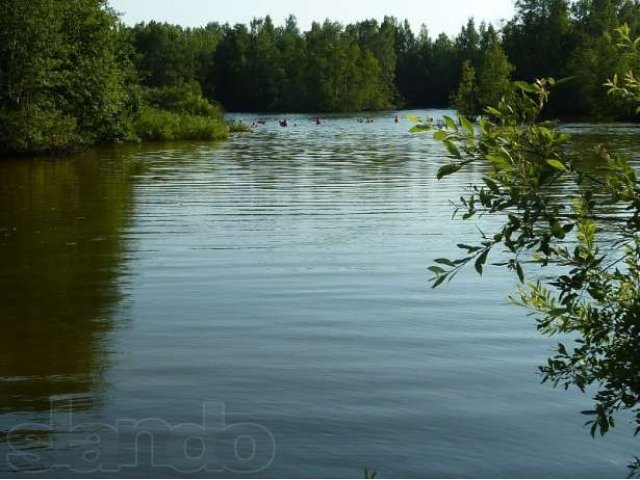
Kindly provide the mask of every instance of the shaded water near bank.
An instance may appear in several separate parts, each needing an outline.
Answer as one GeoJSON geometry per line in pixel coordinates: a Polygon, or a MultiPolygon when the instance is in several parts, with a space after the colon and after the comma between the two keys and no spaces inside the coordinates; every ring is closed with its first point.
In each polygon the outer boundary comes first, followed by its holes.
{"type": "MultiPolygon", "coordinates": [[[[267,125],[221,144],[184,144],[104,149],[66,159],[3,161],[0,165],[0,475],[64,476],[71,469],[79,475],[177,476],[360,477],[366,465],[384,477],[622,477],[638,446],[625,422],[605,440],[589,438],[580,411],[590,406],[588,398],[541,385],[535,369],[550,353],[553,342],[539,337],[527,313],[507,304],[506,295],[515,289],[515,279],[493,269],[482,279],[467,271],[446,289],[430,290],[427,268],[434,258],[455,255],[454,244],[478,238],[475,225],[451,221],[451,204],[482,172],[472,169],[437,183],[435,174],[444,161],[441,148],[427,136],[410,136],[406,119],[395,125],[392,114],[379,114],[372,124],[359,124],[353,116],[330,116],[317,126],[312,116],[289,117],[289,128],[280,128],[276,117],[266,117],[267,125]]],[[[632,153],[640,128],[621,125],[566,125],[580,146],[600,141],[632,153]]],[[[252,115],[233,116],[251,123],[252,115]]]]}

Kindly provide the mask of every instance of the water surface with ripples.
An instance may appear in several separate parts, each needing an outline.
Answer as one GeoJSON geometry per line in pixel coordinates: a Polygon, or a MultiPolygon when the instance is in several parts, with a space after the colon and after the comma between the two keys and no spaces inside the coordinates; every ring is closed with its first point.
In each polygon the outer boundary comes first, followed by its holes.
{"type": "MultiPolygon", "coordinates": [[[[0,166],[0,475],[66,476],[71,471],[80,476],[160,476],[361,477],[364,466],[378,470],[380,477],[621,477],[638,447],[625,420],[607,439],[590,439],[580,412],[591,405],[587,397],[542,386],[535,368],[549,356],[553,342],[540,337],[527,313],[507,304],[506,296],[515,289],[515,278],[491,268],[483,280],[467,271],[444,289],[430,290],[427,269],[434,258],[455,255],[454,244],[478,239],[475,224],[451,221],[452,201],[483,173],[475,167],[438,183],[435,172],[447,159],[429,135],[411,135],[405,118],[397,125],[390,113],[376,115],[374,123],[358,123],[355,116],[328,116],[317,126],[311,116],[291,116],[286,130],[272,116],[254,132],[217,144],[177,144],[99,149],[66,159],[7,160],[0,166]]],[[[604,142],[629,153],[636,147],[640,129],[634,125],[564,125],[580,143],[604,142]]],[[[232,115],[251,124],[252,115],[232,115]]],[[[427,115],[437,118],[447,112],[433,111],[427,115]]]]}

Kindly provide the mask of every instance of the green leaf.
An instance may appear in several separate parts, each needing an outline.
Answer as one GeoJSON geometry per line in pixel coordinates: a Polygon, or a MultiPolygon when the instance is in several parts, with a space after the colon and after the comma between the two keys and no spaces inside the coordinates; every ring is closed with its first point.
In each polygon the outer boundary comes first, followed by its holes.
{"type": "Polygon", "coordinates": [[[480,250],[482,247],[468,245],[466,244],[459,244],[458,243],[457,248],[466,250],[470,253],[474,253],[480,250]]]}
{"type": "Polygon", "coordinates": [[[449,140],[443,140],[443,143],[446,148],[450,154],[454,157],[458,159],[462,158],[461,154],[459,150],[455,144],[449,140]]]}
{"type": "Polygon", "coordinates": [[[470,136],[474,137],[474,130],[473,125],[469,119],[465,116],[461,115],[460,117],[460,121],[463,127],[467,132],[470,136]]]}
{"type": "Polygon", "coordinates": [[[445,281],[447,277],[444,275],[442,275],[435,280],[432,286],[433,289],[435,289],[438,287],[445,281]]]}
{"type": "Polygon", "coordinates": [[[443,268],[436,266],[432,266],[427,269],[437,276],[441,275],[445,273],[445,271],[443,268]]]}
{"type": "Polygon", "coordinates": [[[377,471],[368,471],[370,470],[366,467],[365,466],[364,472],[364,476],[365,480],[375,480],[377,477],[377,471]]]}
{"type": "Polygon", "coordinates": [[[435,132],[433,136],[434,140],[438,141],[442,141],[446,139],[448,137],[448,133],[446,131],[442,130],[439,130],[435,132]]]}
{"type": "Polygon", "coordinates": [[[491,250],[487,249],[479,256],[475,263],[475,268],[478,273],[482,276],[483,275],[484,267],[487,261],[488,255],[490,251],[491,250]]]}
{"type": "Polygon", "coordinates": [[[518,276],[520,283],[523,283],[524,285],[525,278],[521,263],[520,265],[520,262],[516,262],[516,272],[518,276]]]}
{"type": "Polygon", "coordinates": [[[555,86],[559,86],[566,83],[573,81],[576,78],[572,76],[570,77],[566,77],[555,81],[555,86]]]}
{"type": "Polygon", "coordinates": [[[552,167],[557,170],[564,171],[568,171],[567,167],[560,161],[555,159],[550,159],[546,160],[546,163],[552,167]]]}
{"type": "Polygon", "coordinates": [[[484,110],[491,115],[496,116],[494,117],[500,118],[502,117],[502,113],[500,111],[493,107],[488,107],[484,110]]]}
{"type": "Polygon", "coordinates": [[[510,161],[507,157],[500,155],[491,154],[487,154],[486,159],[490,161],[495,167],[501,170],[508,170],[512,168],[512,165],[510,161]]]}
{"type": "Polygon", "coordinates": [[[501,193],[500,192],[498,185],[492,180],[484,176],[483,180],[492,193],[497,194],[501,193]]]}
{"type": "Polygon", "coordinates": [[[522,91],[529,93],[536,93],[536,88],[532,85],[526,82],[522,81],[517,81],[515,82],[514,83],[514,87],[515,86],[522,91]]]}
{"type": "Polygon", "coordinates": [[[439,264],[444,265],[451,267],[455,267],[456,265],[454,262],[448,259],[444,258],[440,258],[435,260],[435,262],[439,264]]]}
{"type": "Polygon", "coordinates": [[[427,132],[432,130],[432,127],[429,125],[416,125],[410,129],[409,132],[412,133],[422,133],[427,132]]]}
{"type": "Polygon", "coordinates": [[[455,122],[452,118],[448,116],[444,116],[443,119],[446,126],[451,130],[455,132],[459,131],[458,127],[455,122]]]}
{"type": "Polygon", "coordinates": [[[453,174],[459,171],[462,167],[462,165],[455,163],[451,164],[449,164],[445,165],[439,169],[437,176],[437,179],[440,180],[445,177],[449,175],[453,174]]]}
{"type": "Polygon", "coordinates": [[[558,238],[559,239],[563,239],[567,236],[560,222],[554,220],[551,224],[551,231],[554,237],[558,238]]]}

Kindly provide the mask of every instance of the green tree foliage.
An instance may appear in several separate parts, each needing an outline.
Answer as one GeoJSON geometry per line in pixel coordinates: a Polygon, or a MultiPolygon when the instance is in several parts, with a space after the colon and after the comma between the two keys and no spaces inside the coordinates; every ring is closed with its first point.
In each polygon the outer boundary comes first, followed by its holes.
{"type": "Polygon", "coordinates": [[[463,26],[458,36],[456,37],[455,42],[456,53],[461,61],[470,61],[472,66],[476,69],[480,67],[482,53],[480,49],[480,44],[481,38],[480,34],[476,28],[475,20],[472,18],[467,21],[466,26],[463,26]]]}
{"type": "Polygon", "coordinates": [[[640,114],[640,81],[634,72],[640,70],[640,55],[637,53],[640,48],[640,39],[632,40],[630,34],[630,28],[626,24],[618,28],[616,32],[620,40],[619,46],[622,50],[622,53],[631,65],[635,67],[628,70],[622,78],[616,74],[604,85],[609,87],[608,95],[620,98],[627,103],[636,106],[636,112],[640,114]]]}
{"type": "Polygon", "coordinates": [[[282,105],[291,111],[303,111],[307,109],[307,98],[308,86],[305,78],[307,65],[306,46],[305,38],[301,35],[295,16],[290,16],[286,21],[285,25],[279,29],[277,35],[278,47],[282,64],[283,74],[284,79],[280,82],[278,96],[282,105]]]}
{"type": "Polygon", "coordinates": [[[283,27],[276,28],[270,18],[254,20],[248,29],[245,25],[224,26],[222,39],[215,54],[213,74],[215,86],[215,98],[232,111],[350,111],[389,108],[398,97],[395,82],[396,60],[394,20],[388,19],[381,25],[374,21],[367,21],[345,27],[335,22],[314,23],[310,31],[303,34],[299,31],[295,17],[289,17],[283,27]]]}
{"type": "Polygon", "coordinates": [[[581,0],[574,5],[576,24],[575,32],[576,48],[568,62],[568,74],[575,79],[567,96],[576,111],[594,117],[609,118],[617,116],[626,116],[631,112],[622,105],[608,98],[602,86],[609,74],[614,73],[622,74],[632,67],[626,61],[628,57],[620,55],[613,34],[614,30],[627,21],[637,26],[640,15],[640,10],[636,4],[634,9],[632,2],[620,0],[581,0]]]}
{"type": "MultiPolygon", "coordinates": [[[[454,89],[459,79],[460,70],[459,59],[456,54],[456,47],[450,38],[444,34],[440,34],[433,43],[433,47],[431,53],[432,62],[431,67],[431,73],[424,84],[426,89],[423,99],[420,103],[432,104],[438,106],[448,106],[451,93],[454,89]]],[[[423,34],[420,38],[424,38],[423,34]]],[[[429,67],[428,63],[425,67],[429,67]]]]}
{"type": "Polygon", "coordinates": [[[625,105],[611,101],[601,87],[610,72],[624,73],[630,66],[618,53],[611,32],[623,23],[628,24],[632,33],[636,34],[640,25],[640,3],[636,0],[579,0],[572,2],[565,0],[516,0],[517,15],[505,26],[503,34],[505,50],[515,67],[515,78],[529,82],[541,77],[572,78],[555,91],[546,111],[548,115],[574,116],[603,119],[629,116],[630,112],[625,105]]]}
{"type": "Polygon", "coordinates": [[[477,95],[477,100],[481,107],[484,107],[498,104],[502,97],[511,93],[511,75],[513,71],[513,67],[510,63],[501,45],[496,36],[489,44],[483,56],[478,74],[477,95]]]}
{"type": "Polygon", "coordinates": [[[396,84],[403,103],[411,106],[415,105],[420,97],[421,91],[421,79],[428,73],[423,71],[422,58],[418,42],[414,34],[408,21],[406,19],[403,23],[398,25],[395,32],[396,36],[395,42],[396,56],[396,84]]]}
{"type": "Polygon", "coordinates": [[[468,60],[463,63],[462,68],[461,82],[453,98],[453,106],[462,114],[472,118],[476,117],[480,110],[477,99],[476,72],[470,61],[468,60]]]}
{"type": "MultiPolygon", "coordinates": [[[[184,89],[182,101],[193,101],[192,86],[198,84],[199,102],[207,110],[218,110],[218,102],[228,110],[277,112],[382,110],[394,107],[448,107],[453,103],[472,116],[510,94],[509,77],[529,82],[540,76],[572,79],[556,89],[545,114],[595,118],[638,118],[619,97],[608,97],[601,87],[611,73],[622,79],[630,69],[638,69],[638,59],[628,55],[619,55],[611,30],[627,23],[631,37],[640,34],[640,0],[516,0],[516,16],[500,31],[470,19],[454,38],[443,34],[432,37],[426,26],[416,35],[407,23],[388,16],[381,21],[367,20],[344,26],[335,22],[314,23],[309,31],[301,32],[294,17],[289,17],[282,26],[276,26],[271,18],[256,19],[248,25],[209,24],[199,28],[187,28],[153,21],[125,29],[105,0],[0,0],[0,142],[2,152],[49,152],[106,141],[134,139],[141,109],[165,110],[169,113],[195,115],[174,109],[176,103],[158,108],[158,98],[184,89]]],[[[209,123],[215,119],[206,113],[209,123]]]]}
{"type": "Polygon", "coordinates": [[[186,29],[176,26],[151,22],[134,27],[131,34],[136,51],[135,62],[143,85],[156,87],[194,80],[200,83],[207,98],[218,101],[231,111],[349,111],[386,109],[397,105],[446,107],[459,83],[462,63],[468,59],[476,70],[481,70],[484,57],[498,35],[492,26],[481,24],[479,30],[471,18],[453,40],[443,33],[433,40],[425,27],[416,38],[407,21],[401,23],[393,17],[386,17],[382,22],[367,20],[344,26],[335,22],[314,23],[308,32],[300,32],[295,17],[289,17],[283,26],[277,28],[270,17],[253,20],[249,25],[222,26],[211,24],[202,29],[186,29]]]}
{"type": "Polygon", "coordinates": [[[174,112],[213,118],[219,118],[221,114],[220,108],[203,97],[201,87],[199,83],[195,81],[189,82],[180,82],[170,86],[160,87],[146,87],[142,89],[142,94],[145,105],[155,108],[174,112]]]}
{"type": "Polygon", "coordinates": [[[279,101],[280,86],[284,79],[284,71],[282,65],[280,51],[277,44],[276,30],[271,19],[268,15],[265,19],[257,19],[252,22],[250,31],[251,39],[249,54],[249,64],[248,77],[249,89],[245,94],[252,99],[251,104],[261,106],[260,110],[271,111],[277,109],[279,101]]]}
{"type": "MultiPolygon", "coordinates": [[[[401,25],[396,24],[396,55],[397,59],[396,76],[400,96],[409,107],[447,107],[457,96],[463,80],[468,84],[461,87],[468,92],[472,90],[478,94],[482,92],[474,86],[471,90],[468,85],[470,69],[462,66],[466,63],[473,68],[476,82],[480,79],[483,70],[485,81],[482,91],[486,96],[491,94],[490,80],[497,79],[499,84],[495,90],[502,91],[505,84],[502,77],[498,78],[498,73],[504,73],[505,78],[509,76],[507,65],[508,60],[504,61],[504,54],[495,44],[500,42],[499,34],[491,25],[481,24],[478,29],[474,20],[470,19],[453,40],[443,33],[433,40],[425,26],[416,39],[407,22],[401,25]],[[487,56],[491,57],[487,65],[487,56]]],[[[472,103],[480,105],[481,101],[476,98],[466,102],[467,106],[472,103]]],[[[474,108],[474,116],[480,109],[474,108]]]]}
{"type": "Polygon", "coordinates": [[[397,61],[396,72],[397,84],[400,96],[408,107],[448,107],[453,93],[457,88],[461,78],[461,69],[464,61],[470,61],[474,68],[479,67],[480,49],[480,37],[475,27],[475,23],[471,21],[463,28],[457,38],[453,40],[445,34],[438,35],[434,40],[424,25],[417,38],[411,30],[407,21],[400,25],[396,25],[396,55],[397,61]]]}
{"type": "MultiPolygon", "coordinates": [[[[533,83],[515,82],[516,94],[487,109],[487,118],[481,120],[478,132],[465,117],[460,118],[461,129],[451,118],[447,120],[445,128],[435,134],[451,155],[453,161],[440,169],[439,178],[452,174],[472,164],[484,164],[488,171],[470,194],[462,197],[459,207],[464,219],[479,219],[485,215],[503,219],[502,226],[491,233],[483,233],[478,244],[457,246],[464,253],[460,259],[438,259],[430,269],[434,275],[434,288],[451,279],[465,266],[471,264],[481,276],[489,263],[513,271],[521,283],[519,293],[512,301],[533,311],[540,333],[570,339],[557,345],[556,355],[539,369],[544,381],[566,388],[575,387],[581,391],[593,393],[594,407],[585,412],[592,435],[605,434],[615,425],[615,413],[628,409],[635,415],[636,433],[640,432],[640,334],[640,184],[636,172],[624,156],[615,154],[600,145],[593,150],[592,159],[576,154],[569,146],[570,135],[560,131],[554,123],[538,121],[555,81],[549,78],[533,83]]],[[[616,76],[609,84],[611,94],[638,102],[640,89],[631,71],[622,82],[616,76]]],[[[633,52],[640,44],[629,40],[629,27],[618,29],[628,49],[633,52]]],[[[640,472],[640,459],[631,465],[633,475],[640,472]]]]}
{"type": "Polygon", "coordinates": [[[511,76],[513,68],[499,42],[496,32],[492,29],[487,29],[483,35],[483,48],[480,53],[479,68],[478,73],[470,60],[465,60],[462,65],[461,80],[458,89],[452,98],[453,104],[460,113],[472,117],[476,117],[488,106],[497,104],[505,96],[510,95],[512,91],[511,76]]]}
{"type": "Polygon", "coordinates": [[[128,135],[127,113],[133,108],[130,87],[132,78],[125,35],[116,16],[103,0],[35,0],[27,2],[16,0],[0,0],[0,149],[5,153],[47,152],[67,149],[79,143],[87,144],[123,138],[128,135]]]}
{"type": "Polygon", "coordinates": [[[55,152],[63,151],[79,146],[106,142],[160,137],[137,128],[155,118],[157,124],[173,115],[181,128],[172,128],[171,139],[186,138],[221,138],[226,128],[220,119],[220,109],[203,98],[198,81],[206,81],[210,71],[219,33],[214,24],[203,29],[189,30],[162,24],[139,25],[133,29],[124,28],[105,0],[37,0],[26,2],[14,0],[0,0],[0,153],[4,155],[55,152]]]}
{"type": "Polygon", "coordinates": [[[226,138],[228,133],[228,127],[218,119],[204,116],[185,113],[180,114],[172,111],[147,107],[143,107],[134,117],[133,122],[136,133],[141,140],[163,141],[188,140],[218,140],[226,138]]]}
{"type": "Polygon", "coordinates": [[[214,63],[216,67],[213,72],[213,79],[215,95],[227,109],[234,111],[251,110],[252,105],[247,100],[245,96],[249,91],[249,52],[251,41],[248,29],[243,25],[236,25],[233,29],[226,24],[223,28],[223,36],[214,58],[214,63]]]}
{"type": "Polygon", "coordinates": [[[379,98],[390,103],[396,99],[398,95],[397,88],[395,83],[397,60],[397,56],[395,43],[396,39],[396,31],[398,28],[398,23],[396,19],[392,17],[385,17],[383,21],[380,25],[374,20],[366,21],[356,24],[355,28],[359,46],[365,52],[369,52],[371,57],[376,60],[379,65],[379,70],[375,78],[376,82],[382,90],[379,94],[379,98]]]}
{"type": "Polygon", "coordinates": [[[222,119],[221,109],[215,104],[203,97],[200,84],[194,80],[188,82],[179,82],[173,85],[158,87],[142,87],[142,107],[133,117],[133,125],[136,135],[143,140],[163,141],[184,140],[216,140],[226,138],[228,130],[222,119]]]}
{"type": "Polygon", "coordinates": [[[130,29],[132,43],[136,53],[134,59],[138,74],[143,85],[159,87],[184,82],[197,81],[204,87],[208,95],[214,95],[211,75],[214,67],[214,56],[222,37],[222,30],[220,26],[214,23],[209,23],[206,27],[190,29],[164,23],[151,22],[139,24],[130,29]]]}
{"type": "Polygon", "coordinates": [[[569,0],[515,0],[516,16],[504,26],[504,47],[516,70],[516,78],[529,82],[539,77],[549,77],[562,78],[566,73],[568,54],[573,48],[571,34],[571,16],[569,0]]]}

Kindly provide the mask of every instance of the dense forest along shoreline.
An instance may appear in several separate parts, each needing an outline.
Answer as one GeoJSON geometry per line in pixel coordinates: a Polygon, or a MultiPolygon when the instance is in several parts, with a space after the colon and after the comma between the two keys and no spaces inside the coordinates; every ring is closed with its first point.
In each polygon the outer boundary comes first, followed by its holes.
{"type": "Polygon", "coordinates": [[[406,22],[390,17],[344,25],[328,20],[302,32],[292,15],[280,26],[269,17],[234,26],[212,22],[196,29],[155,22],[126,26],[106,0],[57,0],[50,2],[7,1],[0,3],[0,156],[58,153],[96,144],[156,141],[225,139],[233,129],[246,130],[246,126],[226,125],[222,111],[307,112],[370,112],[400,108],[455,107],[459,112],[473,116],[513,93],[512,79],[530,82],[539,77],[569,78],[553,92],[547,111],[548,117],[590,120],[637,119],[636,114],[601,88],[611,74],[623,75],[636,67],[632,56],[617,55],[613,31],[622,24],[629,25],[631,37],[640,33],[640,7],[638,1],[614,0],[591,1],[545,0],[516,2],[516,15],[500,28],[470,19],[455,37],[441,34],[434,38],[425,26],[417,35],[406,22]]]}

